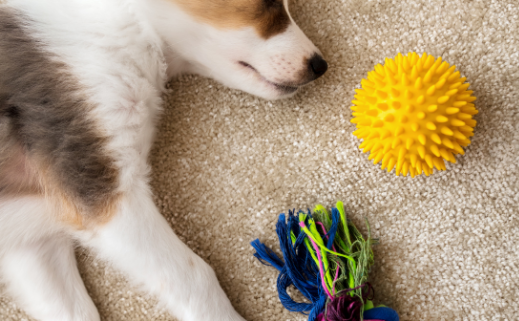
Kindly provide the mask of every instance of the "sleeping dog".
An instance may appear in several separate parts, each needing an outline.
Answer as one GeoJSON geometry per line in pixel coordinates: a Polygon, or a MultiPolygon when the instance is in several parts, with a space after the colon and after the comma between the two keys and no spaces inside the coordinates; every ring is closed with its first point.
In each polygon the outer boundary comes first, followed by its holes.
{"type": "Polygon", "coordinates": [[[147,160],[154,137],[156,121],[161,112],[161,97],[168,79],[182,73],[194,73],[213,78],[227,86],[267,99],[277,99],[291,96],[302,86],[324,74],[328,66],[319,51],[294,22],[289,13],[287,0],[142,0],[6,0],[0,6],[0,276],[10,296],[33,317],[43,321],[99,321],[99,315],[78,273],[74,252],[76,242],[86,246],[157,298],[174,317],[186,321],[236,321],[244,319],[234,310],[219,284],[212,269],[177,238],[153,202],[149,182],[150,167],[147,160]]]}

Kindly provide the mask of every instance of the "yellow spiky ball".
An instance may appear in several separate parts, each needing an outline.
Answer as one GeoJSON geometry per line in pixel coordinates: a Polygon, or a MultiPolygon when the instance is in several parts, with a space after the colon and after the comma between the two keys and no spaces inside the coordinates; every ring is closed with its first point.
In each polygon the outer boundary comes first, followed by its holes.
{"type": "Polygon", "coordinates": [[[473,91],[467,90],[470,85],[460,75],[455,66],[451,66],[440,57],[436,59],[432,56],[425,53],[420,57],[416,52],[404,56],[400,53],[393,59],[386,58],[384,65],[378,64],[361,83],[362,88],[356,90],[351,123],[356,123],[357,129],[353,134],[364,141],[358,146],[365,153],[370,152],[369,160],[373,159],[374,165],[382,161],[382,168],[389,172],[396,167],[395,174],[414,177],[423,173],[428,176],[433,173],[433,169],[446,170],[444,160],[456,163],[455,154],[465,154],[462,146],[466,147],[470,142],[476,122],[472,116],[478,113],[473,102],[477,99],[472,95],[473,91]]]}

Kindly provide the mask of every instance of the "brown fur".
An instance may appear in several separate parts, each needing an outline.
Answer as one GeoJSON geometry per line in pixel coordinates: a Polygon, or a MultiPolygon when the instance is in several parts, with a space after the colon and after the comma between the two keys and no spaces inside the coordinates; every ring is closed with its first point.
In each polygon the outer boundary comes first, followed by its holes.
{"type": "Polygon", "coordinates": [[[42,191],[35,172],[27,163],[22,148],[18,145],[3,141],[0,145],[2,145],[3,152],[0,152],[0,196],[5,195],[29,195],[40,194],[42,191]]]}
{"type": "Polygon", "coordinates": [[[48,200],[62,220],[76,227],[81,227],[92,222],[103,222],[113,215],[119,196],[117,191],[119,170],[106,150],[106,138],[98,131],[94,122],[88,117],[90,110],[94,107],[86,98],[81,87],[65,65],[57,62],[34,40],[30,37],[30,33],[20,24],[17,13],[6,9],[0,9],[0,198],[8,196],[24,194],[40,194],[48,200]]]}
{"type": "Polygon", "coordinates": [[[81,205],[81,201],[73,199],[72,197],[62,190],[57,190],[49,193],[47,197],[50,201],[51,206],[56,209],[57,218],[66,224],[76,229],[84,229],[89,227],[102,225],[110,221],[112,217],[116,214],[121,194],[115,194],[103,201],[93,208],[86,208],[81,205]],[[84,214],[89,211],[93,211],[96,215],[86,215],[84,214]]]}
{"type": "Polygon", "coordinates": [[[80,195],[72,193],[63,186],[59,180],[54,177],[52,168],[39,162],[33,166],[37,168],[38,181],[41,187],[38,193],[47,200],[48,205],[52,210],[58,220],[76,229],[82,229],[90,227],[94,225],[101,225],[109,222],[116,213],[119,205],[122,194],[114,190],[113,192],[105,195],[94,204],[89,204],[85,202],[80,195]]]}
{"type": "Polygon", "coordinates": [[[250,26],[254,27],[260,36],[267,39],[285,31],[290,23],[290,19],[284,6],[282,0],[170,0],[179,6],[184,10],[198,19],[215,27],[223,29],[235,29],[250,26]]]}

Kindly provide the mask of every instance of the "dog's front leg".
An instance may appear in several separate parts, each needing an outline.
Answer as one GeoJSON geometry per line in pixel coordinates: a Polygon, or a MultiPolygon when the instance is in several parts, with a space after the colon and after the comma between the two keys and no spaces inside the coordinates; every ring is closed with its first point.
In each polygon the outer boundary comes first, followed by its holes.
{"type": "Polygon", "coordinates": [[[103,259],[109,261],[117,268],[125,272],[130,279],[142,285],[159,299],[173,315],[183,321],[239,321],[244,319],[234,309],[220,286],[212,268],[184,244],[174,233],[167,222],[159,212],[152,200],[150,189],[145,182],[136,183],[133,189],[122,197],[116,214],[109,222],[95,227],[88,231],[79,232],[79,238],[87,246],[94,249],[103,259]]]}

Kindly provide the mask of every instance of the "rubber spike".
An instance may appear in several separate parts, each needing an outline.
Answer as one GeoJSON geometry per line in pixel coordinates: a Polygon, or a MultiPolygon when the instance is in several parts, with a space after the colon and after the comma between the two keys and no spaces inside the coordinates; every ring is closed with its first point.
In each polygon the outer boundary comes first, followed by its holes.
{"type": "Polygon", "coordinates": [[[432,156],[430,154],[426,154],[428,155],[425,155],[425,161],[429,168],[432,168],[433,167],[432,156]]]}
{"type": "Polygon", "coordinates": [[[430,150],[435,156],[440,157],[440,152],[437,145],[433,144],[431,144],[429,148],[430,150]]]}
{"type": "Polygon", "coordinates": [[[433,163],[437,170],[443,170],[444,166],[444,164],[441,164],[445,162],[440,158],[433,158],[433,163]]]}
{"type": "Polygon", "coordinates": [[[390,158],[389,163],[388,161],[387,172],[390,172],[394,167],[396,163],[396,159],[394,158],[390,158]]]}
{"type": "Polygon", "coordinates": [[[436,143],[437,144],[441,144],[442,140],[441,142],[441,139],[438,134],[434,133],[431,136],[432,141],[436,143]]]}

